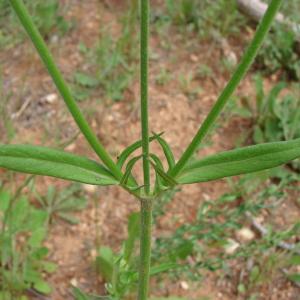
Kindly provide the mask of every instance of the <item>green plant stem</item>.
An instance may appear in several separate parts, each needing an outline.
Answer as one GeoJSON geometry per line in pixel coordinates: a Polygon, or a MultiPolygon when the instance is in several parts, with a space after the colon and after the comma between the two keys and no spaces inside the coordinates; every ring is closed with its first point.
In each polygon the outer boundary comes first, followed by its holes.
{"type": "Polygon", "coordinates": [[[141,47],[140,51],[141,61],[140,71],[141,75],[140,78],[141,100],[141,118],[142,140],[143,164],[144,180],[145,190],[146,196],[150,191],[150,175],[149,152],[149,139],[148,116],[148,55],[149,27],[149,0],[141,0],[141,47]]]}
{"type": "Polygon", "coordinates": [[[108,153],[93,132],[79,108],[75,101],[69,88],[55,63],[53,58],[37,28],[34,24],[22,0],[10,0],[10,2],[19,19],[32,41],[46,67],[63,99],[78,126],[95,152],[116,178],[118,179],[122,179],[122,172],[116,165],[108,153]]]}
{"type": "Polygon", "coordinates": [[[150,267],[151,261],[151,238],[152,216],[152,199],[147,198],[147,199],[140,199],[141,207],[141,216],[140,239],[140,270],[139,277],[138,296],[137,300],[147,300],[149,288],[150,267]]]}
{"type": "Polygon", "coordinates": [[[173,169],[168,173],[175,178],[181,171],[198,148],[200,144],[209,131],[224,107],[249,69],[255,58],[267,34],[278,11],[283,1],[284,0],[272,0],[262,20],[259,25],[254,37],[250,45],[246,51],[241,61],[229,82],[219,97],[217,101],[208,115],[200,127],[197,133],[173,169]]]}

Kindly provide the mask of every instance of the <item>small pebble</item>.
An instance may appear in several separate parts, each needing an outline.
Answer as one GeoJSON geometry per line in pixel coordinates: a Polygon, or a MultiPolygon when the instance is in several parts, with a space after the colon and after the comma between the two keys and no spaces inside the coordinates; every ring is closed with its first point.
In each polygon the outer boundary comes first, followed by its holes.
{"type": "Polygon", "coordinates": [[[47,95],[42,99],[45,100],[48,104],[52,104],[56,102],[58,98],[57,94],[55,93],[50,94],[47,95]]]}
{"type": "Polygon", "coordinates": [[[96,249],[92,249],[90,252],[91,257],[94,259],[97,257],[97,253],[96,249]]]}
{"type": "Polygon", "coordinates": [[[189,286],[187,282],[186,281],[182,281],[181,280],[180,285],[183,290],[188,290],[189,288],[189,286]]]}
{"type": "Polygon", "coordinates": [[[72,283],[70,284],[76,287],[78,286],[78,282],[76,278],[72,278],[74,279],[71,279],[70,283],[72,283]]]}
{"type": "Polygon", "coordinates": [[[228,239],[227,241],[228,243],[225,247],[225,253],[230,255],[234,253],[235,253],[235,252],[240,246],[240,244],[236,241],[232,239],[228,239]]]}
{"type": "Polygon", "coordinates": [[[247,242],[253,240],[255,237],[255,233],[250,229],[246,227],[244,227],[242,228],[236,232],[236,235],[239,240],[247,242]]]}
{"type": "Polygon", "coordinates": [[[83,187],[86,192],[90,194],[94,194],[96,192],[97,188],[97,186],[93,185],[85,184],[83,187]]]}
{"type": "Polygon", "coordinates": [[[77,144],[73,143],[69,145],[64,149],[67,151],[74,151],[76,147],[76,145],[77,144]]]}
{"type": "Polygon", "coordinates": [[[190,57],[192,62],[198,62],[199,60],[199,59],[196,55],[192,54],[190,57]]]}

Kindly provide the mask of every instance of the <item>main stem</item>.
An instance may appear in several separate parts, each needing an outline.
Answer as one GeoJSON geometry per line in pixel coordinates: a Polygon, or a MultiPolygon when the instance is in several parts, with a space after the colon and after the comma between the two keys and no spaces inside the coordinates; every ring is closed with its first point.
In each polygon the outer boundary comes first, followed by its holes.
{"type": "Polygon", "coordinates": [[[151,238],[152,216],[152,199],[140,199],[141,207],[141,218],[140,241],[140,268],[139,279],[138,296],[137,300],[147,300],[148,293],[149,289],[150,265],[151,259],[151,238]]]}
{"type": "Polygon", "coordinates": [[[141,0],[141,46],[140,53],[141,59],[140,74],[141,103],[141,118],[142,140],[143,162],[144,182],[146,195],[150,194],[150,167],[148,157],[149,159],[149,139],[148,116],[148,60],[149,56],[148,51],[149,29],[149,0],[141,0]]]}
{"type": "Polygon", "coordinates": [[[141,59],[140,72],[141,108],[141,118],[142,140],[143,163],[143,167],[145,191],[145,197],[140,199],[141,207],[140,248],[140,274],[139,272],[138,300],[147,300],[149,285],[151,250],[151,236],[152,214],[152,199],[147,197],[150,193],[150,175],[149,152],[149,139],[148,116],[148,65],[149,55],[148,51],[149,43],[149,0],[141,0],[141,23],[140,38],[141,42],[140,55],[141,59]]]}

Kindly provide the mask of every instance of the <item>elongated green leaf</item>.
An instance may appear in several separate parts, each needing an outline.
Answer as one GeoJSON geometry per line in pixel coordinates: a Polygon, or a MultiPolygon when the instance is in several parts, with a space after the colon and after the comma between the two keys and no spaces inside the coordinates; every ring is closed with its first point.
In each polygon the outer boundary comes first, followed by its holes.
{"type": "MultiPolygon", "coordinates": [[[[155,169],[155,177],[156,175],[155,183],[154,192],[158,194],[160,191],[165,190],[168,185],[165,181],[159,174],[155,169]],[[165,182],[165,187],[164,185],[165,182]]],[[[159,157],[154,154],[149,154],[150,157],[159,169],[160,168],[163,172],[164,170],[164,168],[162,163],[159,158],[159,157]]]]}
{"type": "Polygon", "coordinates": [[[131,177],[134,181],[134,182],[137,186],[137,184],[135,180],[132,176],[132,173],[131,173],[134,166],[137,162],[138,161],[142,158],[142,155],[138,155],[140,156],[135,157],[130,160],[126,166],[126,170],[120,182],[122,186],[124,184],[126,185],[129,178],[131,177]]]}
{"type": "Polygon", "coordinates": [[[101,247],[99,250],[99,254],[96,259],[96,265],[99,272],[100,270],[100,272],[103,277],[107,282],[111,282],[114,272],[114,264],[115,256],[111,248],[107,247],[101,247]]]}
{"type": "Polygon", "coordinates": [[[20,172],[54,177],[96,185],[108,185],[117,184],[118,182],[108,170],[96,162],[92,160],[65,152],[44,147],[25,145],[0,145],[0,167],[20,172]]]}
{"type": "Polygon", "coordinates": [[[300,139],[290,141],[261,144],[224,152],[213,155],[188,165],[178,177],[177,181],[182,184],[187,184],[199,182],[204,182],[218,179],[226,177],[254,172],[275,167],[288,162],[299,157],[300,157],[300,139]]]}
{"type": "MultiPolygon", "coordinates": [[[[150,160],[149,161],[150,163],[153,167],[157,173],[168,185],[172,187],[177,185],[177,183],[174,179],[174,178],[170,176],[166,173],[164,171],[160,166],[150,160]]],[[[152,154],[149,156],[153,159],[155,156],[152,154]]]]}
{"type": "Polygon", "coordinates": [[[178,264],[174,263],[165,263],[160,265],[152,267],[151,266],[150,275],[151,276],[153,276],[158,274],[161,273],[168,271],[172,269],[178,268],[179,266],[178,264]]]}
{"type": "Polygon", "coordinates": [[[154,133],[153,134],[154,136],[157,140],[162,148],[168,163],[169,167],[169,169],[172,169],[175,165],[175,159],[172,151],[169,145],[166,141],[166,140],[160,137],[161,136],[154,133]]]}

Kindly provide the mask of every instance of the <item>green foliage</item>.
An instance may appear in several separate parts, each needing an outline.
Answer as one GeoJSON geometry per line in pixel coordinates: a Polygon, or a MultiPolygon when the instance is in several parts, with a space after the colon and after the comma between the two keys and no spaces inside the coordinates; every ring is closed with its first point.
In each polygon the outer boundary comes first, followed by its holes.
{"type": "Polygon", "coordinates": [[[90,90],[99,86],[104,92],[103,96],[114,101],[120,101],[123,97],[124,92],[131,82],[136,72],[136,69],[134,63],[137,54],[135,44],[139,41],[137,41],[135,21],[136,21],[138,14],[138,0],[130,0],[131,4],[128,12],[123,15],[121,19],[122,31],[119,37],[115,39],[112,36],[112,29],[108,26],[102,29],[97,45],[92,49],[88,50],[84,45],[81,45],[81,49],[91,63],[92,75],[81,72],[77,72],[74,77],[75,84],[80,87],[78,96],[78,88],[75,87],[75,97],[79,100],[83,100],[88,97],[90,90]],[[95,71],[95,63],[97,67],[95,71]]]}
{"type": "MultiPolygon", "coordinates": [[[[61,11],[64,9],[58,0],[42,1],[44,0],[27,0],[25,2],[29,10],[32,14],[35,22],[42,35],[46,38],[48,38],[54,33],[62,35],[66,33],[71,27],[72,23],[68,21],[62,16],[61,11]]],[[[8,0],[0,0],[0,46],[5,46],[16,43],[22,38],[23,34],[18,28],[18,22],[13,14],[8,0]]]]}
{"type": "Polygon", "coordinates": [[[108,170],[107,170],[101,165],[84,157],[81,157],[58,150],[54,150],[49,148],[26,145],[0,145],[0,166],[6,168],[12,169],[12,170],[31,174],[51,176],[74,181],[91,184],[108,185],[117,183],[115,180],[108,170]]]}
{"type": "Polygon", "coordinates": [[[282,243],[299,234],[299,222],[287,230],[275,231],[271,226],[267,226],[268,232],[265,236],[257,237],[251,240],[238,243],[235,251],[227,253],[227,249],[231,242],[236,240],[238,231],[244,226],[250,226],[247,220],[249,213],[255,216],[260,215],[266,208],[272,213],[285,200],[287,195],[283,188],[289,186],[293,180],[289,174],[277,184],[264,181],[270,176],[269,172],[244,175],[237,181],[228,181],[231,190],[217,199],[207,200],[200,204],[195,221],[181,226],[167,236],[158,238],[155,243],[153,258],[154,262],[163,262],[173,260],[182,266],[170,274],[181,279],[186,277],[190,279],[199,281],[202,277],[202,270],[216,271],[220,269],[230,276],[231,272],[230,267],[233,263],[235,269],[238,264],[242,264],[241,268],[247,270],[246,265],[249,258],[253,263],[253,267],[241,282],[240,289],[249,292],[264,283],[272,281],[274,272],[282,268],[289,268],[299,265],[299,256],[296,252],[300,243],[295,244],[295,252],[278,251],[276,247],[282,243]]]}
{"type": "Polygon", "coordinates": [[[288,278],[295,283],[298,284],[300,283],[300,273],[296,273],[288,275],[288,278]]]}
{"type": "MultiPolygon", "coordinates": [[[[95,57],[92,59],[97,62],[98,68],[101,71],[96,75],[100,86],[104,89],[106,96],[115,101],[119,101],[123,98],[123,94],[126,89],[131,81],[135,72],[134,68],[132,64],[132,60],[128,54],[124,51],[127,46],[123,42],[122,36],[118,41],[114,41],[110,32],[103,32],[100,38],[99,43],[96,47],[95,52],[95,57]]],[[[135,44],[133,39],[131,44],[130,42],[129,45],[135,44]]]]}
{"type": "Polygon", "coordinates": [[[21,297],[29,289],[33,289],[37,292],[43,294],[49,294],[52,290],[48,283],[43,279],[43,273],[50,273],[56,271],[56,265],[47,261],[48,249],[43,246],[43,241],[45,240],[47,233],[46,225],[47,213],[32,206],[25,196],[18,198],[14,197],[8,192],[2,188],[0,191],[0,218],[2,226],[0,234],[0,255],[1,259],[0,270],[0,290],[10,296],[5,299],[17,299],[14,297],[21,297]]]}
{"type": "Polygon", "coordinates": [[[59,13],[59,1],[55,0],[51,0],[49,1],[41,1],[34,6],[34,10],[33,14],[35,15],[35,22],[38,26],[39,30],[44,37],[48,37],[50,33],[54,30],[61,34],[65,34],[71,27],[71,23],[67,22],[59,13]]]}
{"type": "Polygon", "coordinates": [[[213,180],[231,176],[254,172],[276,167],[300,156],[300,139],[296,139],[288,142],[279,142],[256,145],[216,154],[192,163],[186,167],[178,178],[178,182],[184,184],[213,180]]]}
{"type": "Polygon", "coordinates": [[[73,287],[73,292],[74,300],[114,300],[111,297],[107,296],[99,296],[87,294],[78,288],[77,287],[73,287]]]}
{"type": "Polygon", "coordinates": [[[161,72],[157,75],[156,76],[155,80],[157,85],[163,86],[165,85],[172,80],[172,76],[169,71],[165,68],[163,68],[159,71],[161,72]]]}
{"type": "Polygon", "coordinates": [[[298,109],[299,101],[299,89],[295,86],[293,91],[287,93],[282,97],[281,93],[286,86],[286,84],[282,82],[275,85],[268,93],[264,90],[263,79],[260,75],[255,78],[256,88],[256,106],[251,105],[250,99],[244,99],[243,106],[250,114],[253,120],[253,139],[255,143],[272,142],[282,140],[290,140],[300,137],[299,132],[300,114],[298,109]]]}
{"type": "Polygon", "coordinates": [[[114,253],[111,248],[102,246],[98,251],[98,255],[96,259],[96,265],[97,269],[101,274],[107,283],[106,286],[108,292],[112,299],[117,300],[124,299],[125,296],[129,294],[136,285],[137,277],[136,267],[137,263],[135,255],[135,244],[139,236],[139,231],[140,217],[139,213],[134,213],[129,216],[128,223],[128,236],[126,240],[123,244],[122,250],[118,253],[114,253]]]}
{"type": "Polygon", "coordinates": [[[167,13],[173,23],[180,26],[188,26],[189,29],[196,30],[200,35],[205,37],[209,36],[212,32],[216,31],[223,35],[227,35],[238,31],[238,26],[241,22],[241,18],[236,7],[236,1],[230,0],[218,0],[213,3],[208,0],[201,1],[193,0],[180,0],[178,1],[166,0],[167,13]]]}
{"type": "Polygon", "coordinates": [[[298,34],[294,31],[281,25],[277,25],[274,30],[269,36],[257,57],[256,64],[255,62],[256,67],[262,70],[267,74],[272,74],[280,70],[286,78],[298,81],[300,78],[300,59],[299,38],[300,34],[298,34]]]}
{"type": "MultiPolygon", "coordinates": [[[[128,223],[128,235],[126,240],[124,241],[122,249],[119,253],[115,253],[110,247],[102,246],[98,251],[98,255],[96,259],[96,265],[97,269],[105,280],[106,282],[106,288],[110,297],[106,299],[117,300],[121,300],[126,298],[126,296],[130,295],[137,285],[138,279],[137,267],[138,263],[136,252],[136,243],[140,235],[140,213],[134,213],[129,216],[128,223]]],[[[154,276],[178,267],[176,263],[169,261],[151,267],[150,276],[154,276]]]]}
{"type": "Polygon", "coordinates": [[[73,184],[68,187],[62,190],[58,190],[53,186],[48,186],[48,191],[46,195],[40,195],[36,192],[36,198],[39,202],[43,210],[47,211],[48,215],[48,220],[50,224],[55,218],[60,218],[68,223],[75,224],[79,223],[78,219],[71,213],[77,211],[82,210],[86,207],[87,201],[82,193],[81,185],[77,184],[73,184]]]}
{"type": "MultiPolygon", "coordinates": [[[[241,108],[237,109],[237,113],[244,117],[251,118],[252,120],[252,127],[250,132],[250,136],[254,143],[262,143],[280,141],[286,141],[299,138],[300,136],[299,132],[300,127],[299,98],[300,91],[297,85],[289,87],[286,83],[282,82],[278,83],[267,92],[265,91],[263,78],[259,75],[255,76],[256,94],[256,101],[252,101],[252,99],[248,97],[241,98],[241,108]],[[287,93],[285,92],[285,88],[289,88],[287,93]]],[[[291,164],[297,168],[298,162],[296,161],[291,164]]]]}
{"type": "Polygon", "coordinates": [[[99,254],[96,261],[97,268],[107,282],[106,287],[109,294],[113,299],[122,299],[131,292],[136,285],[137,277],[136,268],[137,262],[135,256],[134,258],[135,249],[134,245],[139,236],[139,229],[140,215],[137,213],[130,215],[128,225],[128,239],[124,242],[123,247],[120,253],[116,254],[108,247],[101,247],[99,250],[99,254]]]}

